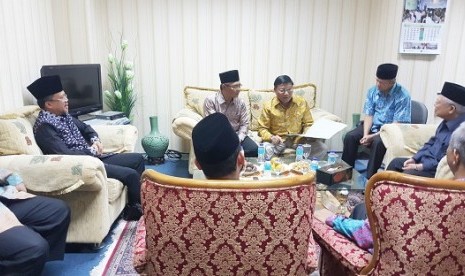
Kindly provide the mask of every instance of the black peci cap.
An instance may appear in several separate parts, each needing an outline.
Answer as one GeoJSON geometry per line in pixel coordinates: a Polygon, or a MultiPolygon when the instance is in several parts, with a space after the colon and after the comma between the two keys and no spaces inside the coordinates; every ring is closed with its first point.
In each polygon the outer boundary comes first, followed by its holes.
{"type": "Polygon", "coordinates": [[[38,79],[29,85],[27,88],[36,99],[42,99],[46,97],[47,96],[63,91],[63,89],[60,77],[57,75],[53,75],[51,76],[44,76],[38,79]]]}
{"type": "Polygon", "coordinates": [[[221,83],[230,83],[234,82],[239,81],[239,74],[238,70],[230,70],[232,71],[228,71],[220,73],[219,75],[221,83]]]}
{"type": "Polygon", "coordinates": [[[398,70],[398,66],[394,64],[386,63],[387,64],[382,64],[378,66],[376,74],[377,78],[385,80],[390,80],[396,78],[396,77],[398,70]]]}
{"type": "Polygon", "coordinates": [[[454,83],[449,82],[445,82],[443,86],[442,90],[440,94],[449,99],[463,106],[465,106],[465,87],[462,86],[454,83]]]}
{"type": "Polygon", "coordinates": [[[201,164],[213,165],[221,162],[232,156],[237,150],[240,144],[238,136],[233,129],[229,121],[225,115],[217,112],[210,115],[204,118],[193,128],[192,137],[193,146],[197,161],[201,164]]]}

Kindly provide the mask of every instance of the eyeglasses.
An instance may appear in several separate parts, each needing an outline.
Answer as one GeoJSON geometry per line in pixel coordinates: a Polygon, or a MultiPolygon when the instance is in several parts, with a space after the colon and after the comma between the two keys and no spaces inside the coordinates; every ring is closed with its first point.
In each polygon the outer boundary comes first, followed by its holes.
{"type": "Polygon", "coordinates": [[[293,93],[293,89],[278,89],[278,92],[282,94],[286,93],[287,92],[289,94],[293,93]]]}
{"type": "Polygon", "coordinates": [[[68,101],[68,98],[66,94],[60,98],[56,99],[51,99],[48,101],[55,101],[64,102],[68,101]]]}
{"type": "Polygon", "coordinates": [[[235,89],[240,89],[242,86],[242,84],[235,84],[233,85],[229,84],[225,84],[227,87],[235,89]]]}

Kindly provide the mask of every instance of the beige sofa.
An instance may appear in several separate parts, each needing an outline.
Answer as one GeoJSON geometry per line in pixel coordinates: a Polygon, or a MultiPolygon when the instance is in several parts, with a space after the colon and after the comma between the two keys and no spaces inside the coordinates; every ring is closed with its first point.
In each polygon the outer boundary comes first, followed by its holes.
{"type": "MultiPolygon", "coordinates": [[[[186,86],[184,90],[185,103],[185,107],[179,111],[173,120],[172,125],[173,132],[180,137],[190,142],[189,167],[189,173],[194,174],[195,167],[194,163],[195,157],[192,147],[191,135],[193,127],[202,119],[204,113],[203,108],[204,101],[207,95],[218,92],[218,88],[203,88],[186,86]]],[[[261,140],[257,133],[258,127],[258,122],[264,103],[272,99],[276,93],[271,89],[260,90],[254,89],[242,89],[239,97],[244,100],[248,108],[250,115],[249,135],[255,142],[260,142],[261,140]]],[[[339,122],[343,121],[339,117],[335,115],[316,107],[316,103],[317,89],[315,85],[309,83],[294,86],[294,94],[304,97],[307,101],[311,109],[314,120],[325,118],[339,122]]]]}
{"type": "MultiPolygon", "coordinates": [[[[380,134],[382,140],[386,148],[386,153],[383,162],[386,166],[395,158],[400,157],[404,157],[408,158],[414,155],[431,137],[435,135],[435,132],[438,126],[437,124],[386,124],[381,127],[380,134]]],[[[440,160],[435,177],[435,178],[452,179],[453,175],[449,168],[445,157],[440,160]]]]}
{"type": "MultiPolygon", "coordinates": [[[[66,242],[99,244],[109,232],[111,226],[123,209],[127,201],[126,188],[116,179],[107,178],[103,163],[98,159],[90,156],[70,155],[43,155],[34,138],[32,128],[40,109],[36,106],[25,106],[7,114],[0,115],[0,167],[6,168],[19,173],[23,178],[28,190],[32,193],[58,198],[67,202],[71,209],[71,221],[66,242]]],[[[136,127],[129,125],[94,126],[99,135],[105,147],[105,152],[133,152],[138,135],[136,127]]]]}

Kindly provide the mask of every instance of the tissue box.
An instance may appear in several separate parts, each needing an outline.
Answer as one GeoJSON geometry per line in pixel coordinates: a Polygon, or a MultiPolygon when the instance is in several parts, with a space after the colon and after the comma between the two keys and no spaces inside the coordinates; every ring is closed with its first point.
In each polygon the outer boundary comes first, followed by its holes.
{"type": "Polygon", "coordinates": [[[325,185],[330,185],[346,181],[352,179],[352,170],[353,168],[343,161],[339,161],[339,162],[319,168],[316,173],[316,178],[318,183],[327,184],[325,185]]]}

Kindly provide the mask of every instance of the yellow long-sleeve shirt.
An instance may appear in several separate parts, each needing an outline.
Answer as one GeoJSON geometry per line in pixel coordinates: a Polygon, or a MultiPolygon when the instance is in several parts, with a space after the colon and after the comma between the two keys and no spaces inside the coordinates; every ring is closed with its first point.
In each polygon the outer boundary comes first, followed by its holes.
{"type": "Polygon", "coordinates": [[[290,107],[286,109],[283,108],[276,96],[270,101],[265,103],[258,122],[259,127],[258,132],[264,141],[271,141],[271,137],[274,135],[280,135],[283,139],[286,134],[300,134],[313,124],[313,120],[309,106],[305,99],[297,95],[293,95],[290,107]]]}

